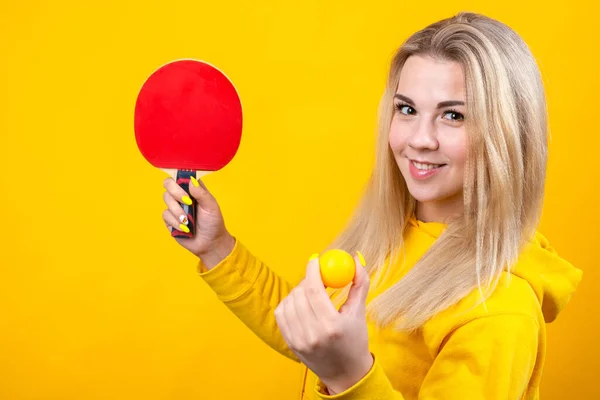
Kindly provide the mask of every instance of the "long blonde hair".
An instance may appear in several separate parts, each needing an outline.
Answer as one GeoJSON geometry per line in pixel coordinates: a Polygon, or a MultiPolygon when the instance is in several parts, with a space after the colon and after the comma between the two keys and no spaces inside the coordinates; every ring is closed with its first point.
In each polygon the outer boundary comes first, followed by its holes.
{"type": "MultiPolygon", "coordinates": [[[[380,103],[378,134],[375,165],[362,199],[348,225],[327,248],[341,248],[351,252],[359,250],[365,255],[372,284],[383,280],[390,268],[401,268],[403,237],[409,218],[415,213],[416,201],[409,192],[389,147],[388,136],[393,114],[393,99],[404,63],[411,55],[426,55],[459,63],[463,68],[466,85],[467,128],[468,146],[464,180],[464,213],[451,222],[429,250],[404,277],[370,302],[367,313],[380,325],[409,330],[417,329],[433,316],[459,301],[475,289],[479,289],[482,300],[494,289],[503,270],[510,267],[517,259],[522,245],[533,235],[538,224],[542,206],[547,156],[547,120],[545,96],[540,73],[535,60],[524,41],[507,25],[485,16],[472,13],[459,13],[453,17],[434,23],[415,33],[403,43],[392,60],[386,87],[380,103]]],[[[348,292],[348,287],[333,293],[334,298],[345,298],[348,292]]]]}

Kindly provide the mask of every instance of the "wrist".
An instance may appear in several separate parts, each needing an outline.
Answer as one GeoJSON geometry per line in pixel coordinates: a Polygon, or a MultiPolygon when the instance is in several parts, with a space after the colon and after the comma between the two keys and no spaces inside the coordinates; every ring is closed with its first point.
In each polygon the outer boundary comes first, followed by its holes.
{"type": "Polygon", "coordinates": [[[373,355],[369,352],[357,366],[353,371],[350,371],[342,376],[327,381],[323,381],[331,395],[342,393],[352,387],[367,375],[373,366],[374,362],[373,355]]]}
{"type": "Polygon", "coordinates": [[[227,232],[223,237],[216,241],[214,245],[207,250],[196,254],[200,259],[206,268],[209,270],[213,268],[224,260],[233,250],[235,246],[235,238],[227,232]]]}

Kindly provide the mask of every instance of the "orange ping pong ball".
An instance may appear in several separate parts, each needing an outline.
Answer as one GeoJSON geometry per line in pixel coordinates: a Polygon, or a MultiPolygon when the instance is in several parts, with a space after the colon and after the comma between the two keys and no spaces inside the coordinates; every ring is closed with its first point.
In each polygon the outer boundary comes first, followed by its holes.
{"type": "Polygon", "coordinates": [[[352,282],[356,271],[356,266],[354,258],[346,251],[338,249],[332,249],[322,254],[319,258],[321,277],[323,282],[327,287],[334,288],[341,288],[352,282]]]}

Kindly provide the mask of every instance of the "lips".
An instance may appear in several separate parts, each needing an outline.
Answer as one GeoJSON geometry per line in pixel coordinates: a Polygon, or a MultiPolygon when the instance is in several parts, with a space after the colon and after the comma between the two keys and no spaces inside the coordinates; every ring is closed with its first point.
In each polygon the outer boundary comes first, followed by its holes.
{"type": "Polygon", "coordinates": [[[439,164],[427,162],[413,160],[409,160],[409,168],[411,176],[416,180],[424,180],[429,178],[437,174],[445,168],[446,164],[439,164]]]}

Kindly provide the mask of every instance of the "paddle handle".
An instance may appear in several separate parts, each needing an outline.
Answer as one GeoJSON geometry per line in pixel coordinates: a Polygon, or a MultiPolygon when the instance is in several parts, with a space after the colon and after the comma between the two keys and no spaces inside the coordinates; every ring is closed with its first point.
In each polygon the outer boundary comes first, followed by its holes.
{"type": "Polygon", "coordinates": [[[196,216],[196,208],[197,206],[196,201],[190,193],[189,186],[191,183],[190,178],[196,175],[196,171],[181,170],[177,170],[176,183],[184,189],[192,201],[192,205],[181,204],[185,213],[187,214],[188,220],[187,226],[191,232],[187,233],[176,229],[172,229],[172,237],[177,238],[193,238],[195,234],[196,216]]]}

